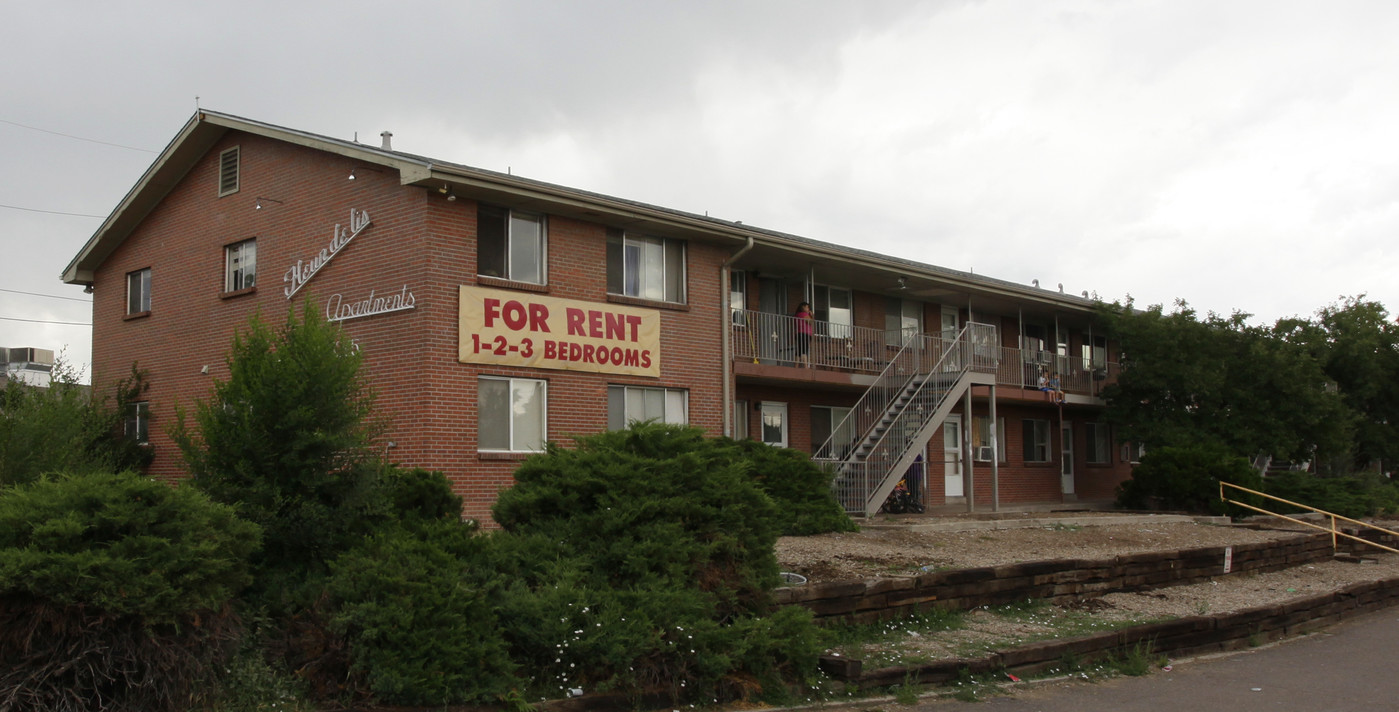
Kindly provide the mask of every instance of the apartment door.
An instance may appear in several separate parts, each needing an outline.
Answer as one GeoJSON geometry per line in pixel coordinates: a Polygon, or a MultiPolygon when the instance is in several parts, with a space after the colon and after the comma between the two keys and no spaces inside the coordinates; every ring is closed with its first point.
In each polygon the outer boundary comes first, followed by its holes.
{"type": "Polygon", "coordinates": [[[963,458],[962,445],[962,424],[960,415],[950,415],[944,422],[942,427],[943,435],[944,467],[944,493],[946,497],[964,497],[964,485],[962,471],[963,458]]]}
{"type": "Polygon", "coordinates": [[[751,337],[756,340],[756,349],[762,364],[774,364],[790,346],[787,342],[789,338],[784,317],[789,315],[787,304],[787,289],[784,280],[770,277],[759,277],[759,301],[758,308],[761,313],[756,324],[750,329],[751,337]]]}
{"type": "MultiPolygon", "coordinates": [[[[960,331],[960,321],[958,311],[955,306],[943,305],[941,309],[941,319],[940,334],[944,351],[954,342],[960,331]]],[[[962,365],[956,355],[952,353],[944,363],[943,371],[959,371],[962,365]]]]}
{"type": "Polygon", "coordinates": [[[1071,422],[1062,422],[1061,431],[1061,480],[1062,494],[1071,495],[1075,493],[1074,484],[1074,461],[1072,427],[1071,422]]]}
{"type": "Polygon", "coordinates": [[[788,447],[788,417],[787,404],[783,402],[764,402],[760,405],[762,437],[762,441],[766,444],[778,447],[788,447]]]}

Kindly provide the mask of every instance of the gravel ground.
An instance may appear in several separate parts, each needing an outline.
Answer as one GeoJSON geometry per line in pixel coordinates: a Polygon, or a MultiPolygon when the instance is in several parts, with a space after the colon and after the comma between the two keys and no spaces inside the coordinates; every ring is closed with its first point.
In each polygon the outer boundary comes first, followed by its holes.
{"type": "MultiPolygon", "coordinates": [[[[851,580],[913,574],[923,567],[964,568],[1063,558],[1101,559],[1127,553],[1249,543],[1296,536],[1299,530],[1269,530],[1187,523],[1155,523],[1148,526],[1122,525],[1068,525],[1036,528],[922,533],[899,529],[873,529],[855,533],[781,538],[776,549],[782,570],[798,572],[815,581],[851,580]]],[[[1106,624],[1226,613],[1331,591],[1357,582],[1399,577],[1399,555],[1374,550],[1372,563],[1328,561],[1270,573],[1222,576],[1208,582],[1137,593],[1116,593],[1064,606],[1050,606],[1009,616],[979,609],[964,616],[962,629],[929,635],[910,635],[899,647],[905,655],[936,658],[969,655],[1055,635],[1069,619],[1087,612],[1095,621],[1106,624]]]]}
{"type": "Polygon", "coordinates": [[[1296,535],[1296,531],[1262,530],[1233,526],[1151,522],[1140,525],[1065,525],[1035,528],[979,530],[948,532],[917,532],[902,528],[869,528],[859,532],[780,538],[776,548],[781,569],[802,574],[812,581],[838,581],[917,573],[922,567],[965,568],[1065,558],[1102,559],[1127,553],[1262,542],[1296,535]]]}

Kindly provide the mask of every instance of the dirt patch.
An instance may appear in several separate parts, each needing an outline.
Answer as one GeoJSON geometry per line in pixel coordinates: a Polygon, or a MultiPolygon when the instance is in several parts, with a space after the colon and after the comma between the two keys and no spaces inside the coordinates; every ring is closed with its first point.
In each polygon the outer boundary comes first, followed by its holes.
{"type": "MultiPolygon", "coordinates": [[[[782,538],[776,548],[782,570],[801,573],[814,582],[851,580],[910,575],[924,570],[968,568],[1053,559],[1103,559],[1123,554],[1254,543],[1296,536],[1304,530],[1266,529],[1187,523],[1155,523],[1148,525],[1074,525],[951,532],[916,532],[905,529],[872,529],[855,533],[782,538]]],[[[975,655],[1052,637],[1081,634],[1094,627],[1120,625],[1188,616],[1224,614],[1334,591],[1354,583],[1399,578],[1399,555],[1376,551],[1364,554],[1364,563],[1325,561],[1275,572],[1221,576],[1206,582],[1133,593],[1115,593],[1009,611],[977,609],[966,613],[959,629],[929,634],[910,633],[897,641],[846,654],[866,656],[874,664],[893,664],[896,659],[926,660],[975,655]]]]}
{"type": "Polygon", "coordinates": [[[1297,535],[1295,531],[1260,530],[1243,527],[1184,523],[1155,523],[1138,525],[1067,524],[1033,528],[979,530],[948,532],[918,532],[903,528],[871,528],[859,532],[779,538],[776,549],[781,570],[803,574],[812,582],[854,580],[913,574],[925,571],[968,568],[1053,559],[1104,559],[1123,554],[1263,542],[1297,535]]]}

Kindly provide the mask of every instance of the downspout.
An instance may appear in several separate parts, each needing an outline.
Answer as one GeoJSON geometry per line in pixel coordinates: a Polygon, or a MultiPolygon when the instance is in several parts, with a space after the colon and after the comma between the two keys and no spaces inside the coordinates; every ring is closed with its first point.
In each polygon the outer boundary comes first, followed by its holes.
{"type": "Polygon", "coordinates": [[[754,247],[754,238],[749,236],[745,245],[721,264],[721,314],[722,386],[722,402],[723,406],[722,433],[728,437],[734,437],[733,430],[732,337],[732,314],[730,300],[730,265],[754,247]]]}

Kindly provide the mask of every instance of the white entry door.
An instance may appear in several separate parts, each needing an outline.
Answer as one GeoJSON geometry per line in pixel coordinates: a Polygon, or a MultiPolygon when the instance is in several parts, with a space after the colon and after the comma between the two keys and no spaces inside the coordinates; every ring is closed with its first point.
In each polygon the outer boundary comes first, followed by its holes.
{"type": "Polygon", "coordinates": [[[1074,466],[1072,426],[1070,422],[1063,422],[1061,429],[1061,454],[1062,458],[1061,471],[1061,479],[1062,493],[1066,495],[1074,494],[1074,466]]]}
{"type": "Polygon", "coordinates": [[[947,418],[942,427],[943,434],[944,466],[944,488],[946,497],[964,497],[964,485],[962,473],[962,425],[960,415],[952,415],[947,418]]]}

